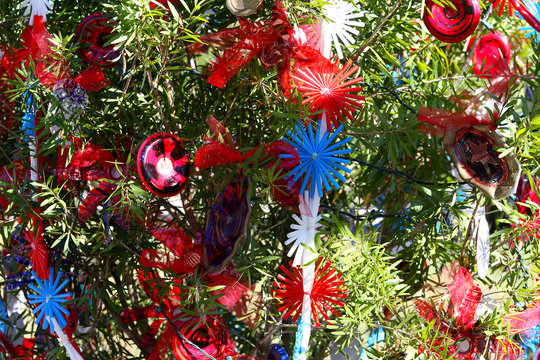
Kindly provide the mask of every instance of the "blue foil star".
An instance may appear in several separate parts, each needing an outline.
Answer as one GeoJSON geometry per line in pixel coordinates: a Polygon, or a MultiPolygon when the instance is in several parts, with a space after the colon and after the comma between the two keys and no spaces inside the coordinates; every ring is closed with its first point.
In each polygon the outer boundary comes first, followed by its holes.
{"type": "MultiPolygon", "coordinates": [[[[522,4],[535,19],[540,23],[540,2],[535,2],[531,0],[522,0],[522,4]]],[[[519,28],[520,30],[526,32],[525,36],[537,42],[540,41],[540,33],[532,26],[527,26],[519,28]]],[[[522,20],[523,18],[518,10],[518,15],[522,20]]]]}
{"type": "Polygon", "coordinates": [[[49,327],[51,332],[54,333],[54,325],[50,319],[55,318],[62,329],[67,325],[64,315],[69,315],[69,313],[62,305],[62,303],[66,302],[71,295],[70,293],[59,293],[69,281],[65,280],[59,285],[62,274],[60,270],[55,279],[54,275],[54,271],[52,267],[50,270],[50,275],[48,280],[43,280],[38,278],[34,271],[33,274],[39,286],[39,288],[30,283],[29,287],[37,293],[37,295],[32,294],[28,295],[31,304],[38,304],[33,312],[37,317],[37,323],[43,321],[42,325],[45,330],[49,327]]]}
{"type": "MultiPolygon", "coordinates": [[[[332,133],[320,134],[320,122],[315,134],[310,126],[307,126],[307,131],[301,123],[297,123],[295,127],[295,133],[288,131],[287,136],[291,139],[284,139],[297,150],[300,163],[285,177],[288,178],[294,176],[293,181],[296,181],[304,175],[304,177],[300,191],[300,194],[304,193],[307,186],[308,181],[310,181],[310,195],[312,199],[317,191],[318,196],[322,196],[322,184],[328,192],[331,190],[330,183],[337,189],[341,188],[335,179],[336,178],[342,181],[346,181],[346,178],[337,171],[340,170],[350,173],[352,171],[340,164],[350,164],[349,160],[338,157],[339,155],[351,153],[353,149],[346,149],[338,150],[341,146],[353,140],[351,137],[332,144],[344,126],[340,126],[332,133]]],[[[279,157],[286,158],[287,154],[279,157]]]]}

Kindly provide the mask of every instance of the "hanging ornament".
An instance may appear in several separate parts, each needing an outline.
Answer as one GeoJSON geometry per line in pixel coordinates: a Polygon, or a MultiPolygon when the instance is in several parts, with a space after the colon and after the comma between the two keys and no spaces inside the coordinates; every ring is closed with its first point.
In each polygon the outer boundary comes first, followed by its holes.
{"type": "Polygon", "coordinates": [[[102,67],[113,67],[118,61],[120,57],[120,53],[114,49],[114,45],[105,46],[108,36],[113,33],[113,26],[110,16],[101,13],[97,13],[85,18],[79,25],[75,33],[75,41],[79,43],[80,47],[78,51],[79,56],[87,63],[96,65],[102,67]]]}
{"type": "Polygon", "coordinates": [[[534,39],[536,41],[540,41],[540,2],[531,0],[521,0],[520,5],[517,9],[518,11],[518,16],[526,21],[531,26],[523,27],[522,26],[521,30],[527,32],[526,37],[534,39]]]}
{"type": "Polygon", "coordinates": [[[196,317],[189,316],[187,320],[183,320],[176,322],[176,327],[181,335],[173,337],[173,351],[177,360],[208,360],[207,354],[215,358],[224,359],[228,356],[236,354],[234,350],[235,346],[234,342],[229,337],[229,333],[220,316],[207,316],[203,319],[196,317]]]}
{"type": "Polygon", "coordinates": [[[319,222],[322,216],[318,214],[320,199],[319,197],[310,198],[308,191],[306,191],[300,201],[299,208],[300,216],[293,214],[293,219],[298,223],[294,224],[291,224],[292,231],[287,234],[287,239],[285,242],[286,245],[292,245],[287,255],[290,257],[295,256],[291,266],[300,266],[304,257],[304,252],[314,248],[315,234],[318,232],[319,222]]]}
{"type": "Polygon", "coordinates": [[[281,345],[277,344],[272,344],[269,349],[266,359],[267,360],[289,360],[289,356],[285,350],[281,345]]]}
{"type": "Polygon", "coordinates": [[[358,78],[351,80],[346,79],[358,70],[358,65],[351,66],[353,62],[349,60],[337,73],[329,69],[298,66],[294,72],[293,77],[296,87],[302,96],[302,105],[310,104],[310,112],[320,112],[319,120],[326,115],[327,128],[337,127],[339,122],[344,121],[344,116],[353,121],[354,117],[352,113],[356,111],[355,107],[360,109],[363,105],[359,102],[366,99],[362,96],[355,94],[364,90],[360,87],[350,87],[364,80],[362,78],[358,78]]]}
{"type": "Polygon", "coordinates": [[[56,83],[53,88],[53,92],[55,96],[59,102],[61,106],[66,112],[70,116],[73,114],[80,115],[84,112],[88,104],[88,97],[84,89],[77,83],[70,79],[63,79],[56,83]]]}
{"type": "Polygon", "coordinates": [[[476,75],[499,75],[509,68],[511,53],[510,46],[506,37],[498,32],[492,32],[482,37],[477,45],[473,58],[473,69],[476,75]]]}
{"type": "Polygon", "coordinates": [[[42,326],[45,330],[50,329],[51,333],[55,331],[55,327],[51,320],[54,318],[58,323],[61,329],[67,326],[65,316],[69,316],[69,312],[61,305],[71,297],[71,293],[61,293],[62,289],[67,285],[68,280],[64,280],[61,284],[59,284],[62,274],[61,270],[54,276],[54,270],[51,266],[48,280],[39,279],[34,271],[33,273],[39,286],[39,288],[32,284],[28,286],[38,294],[29,294],[30,304],[37,305],[33,312],[37,317],[36,321],[42,324],[42,326]]]}
{"type": "Polygon", "coordinates": [[[429,31],[435,38],[448,43],[457,43],[462,41],[471,35],[476,29],[479,23],[481,12],[479,0],[451,0],[451,5],[441,6],[433,0],[427,0],[423,18],[424,23],[429,31]]]}
{"type": "Polygon", "coordinates": [[[319,50],[325,58],[330,59],[332,43],[339,59],[343,59],[343,53],[341,43],[347,49],[357,42],[356,38],[360,34],[356,27],[363,27],[366,25],[360,20],[363,16],[363,13],[359,11],[356,1],[352,2],[341,0],[331,0],[322,6],[321,10],[323,17],[320,22],[319,35],[320,33],[319,50]]]}
{"type": "MultiPolygon", "coordinates": [[[[323,261],[320,257],[316,266],[313,287],[309,294],[311,309],[316,326],[320,327],[319,315],[329,322],[329,317],[327,311],[338,317],[342,315],[335,308],[337,305],[342,307],[345,305],[340,299],[345,299],[347,290],[344,286],[344,282],[341,274],[336,269],[331,266],[331,262],[326,262],[323,266],[323,261]]],[[[279,268],[285,273],[285,276],[281,274],[277,276],[277,280],[273,282],[274,290],[274,296],[278,301],[278,310],[284,313],[282,318],[286,319],[292,315],[295,323],[299,318],[304,297],[304,290],[302,272],[304,271],[299,267],[292,267],[292,271],[283,265],[279,268]]]]}
{"type": "Polygon", "coordinates": [[[23,15],[25,16],[29,16],[29,25],[32,26],[34,25],[34,20],[35,16],[41,16],[44,22],[48,21],[47,20],[47,16],[52,8],[52,3],[48,0],[25,0],[21,3],[21,7],[26,7],[25,11],[23,15]]]}
{"type": "Polygon", "coordinates": [[[300,192],[304,194],[308,181],[310,182],[310,195],[313,199],[314,195],[322,196],[322,192],[323,184],[327,192],[331,190],[330,183],[338,190],[340,186],[334,178],[335,177],[342,181],[346,181],[345,177],[337,171],[340,170],[350,173],[352,171],[340,164],[348,164],[351,162],[338,156],[351,153],[353,149],[347,149],[337,150],[338,148],[351,141],[352,137],[333,143],[339,134],[343,127],[341,125],[335,130],[333,134],[325,133],[321,134],[319,122],[315,135],[310,125],[307,126],[307,131],[301,123],[297,123],[295,127],[295,134],[291,130],[287,134],[288,138],[287,140],[298,152],[300,163],[288,174],[286,178],[293,177],[293,181],[297,181],[300,177],[304,176],[300,192]]]}
{"type": "Polygon", "coordinates": [[[446,132],[443,138],[443,145],[450,156],[463,180],[477,187],[493,199],[501,199],[513,194],[518,182],[521,169],[514,155],[509,154],[501,159],[498,148],[508,148],[504,140],[498,133],[485,128],[469,126],[451,130],[446,132]]]}
{"type": "Polygon", "coordinates": [[[144,185],[149,191],[158,196],[167,197],[173,196],[181,192],[187,183],[190,171],[190,161],[188,153],[183,149],[183,143],[176,136],[166,133],[157,133],[147,138],[141,145],[137,157],[137,167],[140,178],[144,185]]]}
{"type": "Polygon", "coordinates": [[[226,0],[226,5],[229,10],[233,15],[238,16],[247,16],[255,14],[262,6],[264,0],[226,0]]]}
{"type": "Polygon", "coordinates": [[[495,8],[499,7],[498,15],[501,16],[504,10],[506,3],[508,3],[508,12],[509,16],[513,16],[514,15],[515,1],[513,0],[502,0],[487,0],[492,3],[493,3],[493,7],[495,8]]]}
{"type": "Polygon", "coordinates": [[[233,256],[242,245],[246,235],[249,217],[251,212],[250,202],[249,202],[251,179],[239,172],[217,197],[207,215],[206,228],[204,240],[204,265],[209,273],[216,273],[222,271],[233,256]]]}

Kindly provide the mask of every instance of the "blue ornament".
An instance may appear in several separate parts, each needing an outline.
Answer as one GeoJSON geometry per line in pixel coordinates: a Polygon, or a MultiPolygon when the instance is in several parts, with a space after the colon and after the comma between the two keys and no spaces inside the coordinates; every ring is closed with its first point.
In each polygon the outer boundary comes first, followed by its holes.
{"type": "Polygon", "coordinates": [[[30,283],[29,287],[37,293],[37,295],[32,294],[28,295],[31,304],[37,304],[37,307],[32,311],[37,317],[36,321],[39,323],[43,320],[42,325],[44,329],[50,328],[50,332],[54,333],[54,327],[53,323],[50,319],[55,318],[62,329],[67,325],[64,315],[69,315],[69,313],[62,305],[72,295],[69,293],[60,293],[69,280],[65,280],[59,285],[62,274],[60,270],[55,279],[54,274],[54,269],[50,268],[50,275],[48,280],[43,280],[38,278],[34,271],[32,272],[39,286],[39,288],[30,283]]]}
{"type": "MultiPolygon", "coordinates": [[[[536,21],[540,23],[540,2],[535,2],[531,0],[523,0],[522,3],[524,7],[525,7],[532,17],[536,18],[536,21]]],[[[520,28],[520,30],[526,32],[525,36],[536,42],[540,41],[540,33],[532,26],[525,26],[520,28]]],[[[518,9],[517,13],[520,18],[524,19],[522,15],[520,14],[518,9]]]]}
{"type": "MultiPolygon", "coordinates": [[[[295,133],[288,131],[287,136],[291,139],[284,139],[297,150],[300,162],[290,173],[286,175],[286,179],[292,177],[295,182],[304,175],[300,193],[303,194],[306,188],[308,181],[310,181],[310,195],[312,199],[317,191],[318,196],[322,196],[322,184],[328,192],[331,190],[330,183],[338,190],[340,186],[335,179],[335,177],[342,181],[346,181],[346,178],[337,171],[340,170],[350,173],[352,171],[341,164],[350,164],[348,159],[337,157],[340,155],[352,153],[352,149],[347,149],[337,150],[342,146],[348,142],[352,141],[352,137],[333,143],[343,128],[341,124],[332,134],[328,132],[321,134],[320,129],[320,122],[314,134],[311,126],[307,126],[307,132],[303,125],[298,122],[295,127],[295,133]]],[[[285,156],[280,156],[280,158],[285,158],[285,156]]]]}
{"type": "Polygon", "coordinates": [[[289,356],[285,350],[281,345],[277,344],[272,344],[269,349],[266,360],[289,360],[289,356]]]}
{"type": "Polygon", "coordinates": [[[85,110],[89,102],[88,97],[86,91],[82,87],[82,86],[70,79],[66,78],[57,82],[54,86],[53,89],[54,94],[61,106],[66,112],[68,115],[77,114],[82,114],[85,110]]]}
{"type": "Polygon", "coordinates": [[[27,137],[31,137],[35,136],[35,130],[34,132],[35,125],[34,121],[35,117],[35,104],[33,98],[33,94],[26,90],[23,96],[25,98],[24,115],[22,119],[22,130],[26,132],[27,137]]]}

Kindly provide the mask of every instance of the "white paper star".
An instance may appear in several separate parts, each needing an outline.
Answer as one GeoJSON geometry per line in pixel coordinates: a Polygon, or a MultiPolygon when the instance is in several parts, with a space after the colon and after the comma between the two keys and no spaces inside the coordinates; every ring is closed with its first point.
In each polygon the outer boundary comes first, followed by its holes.
{"type": "Polygon", "coordinates": [[[321,217],[318,213],[320,199],[317,195],[313,198],[310,197],[309,191],[306,191],[303,196],[301,196],[299,208],[300,212],[300,216],[293,214],[293,217],[297,223],[290,226],[293,231],[287,234],[287,239],[285,242],[286,245],[292,244],[287,256],[292,257],[296,251],[293,262],[293,266],[298,266],[302,265],[302,259],[305,251],[314,248],[314,240],[321,217]]]}
{"type": "Polygon", "coordinates": [[[364,17],[363,12],[359,11],[355,4],[344,0],[329,0],[327,4],[322,7],[322,12],[325,18],[321,21],[319,49],[325,58],[330,58],[332,43],[335,48],[338,56],[342,60],[343,54],[340,43],[341,43],[347,48],[356,42],[353,35],[358,36],[359,32],[355,27],[363,27],[365,24],[357,19],[364,17]]]}
{"type": "Polygon", "coordinates": [[[30,16],[29,21],[29,25],[33,26],[35,16],[42,16],[45,23],[47,19],[47,16],[52,8],[52,5],[49,0],[24,0],[21,4],[22,7],[26,7],[24,14],[24,16],[30,16]]]}

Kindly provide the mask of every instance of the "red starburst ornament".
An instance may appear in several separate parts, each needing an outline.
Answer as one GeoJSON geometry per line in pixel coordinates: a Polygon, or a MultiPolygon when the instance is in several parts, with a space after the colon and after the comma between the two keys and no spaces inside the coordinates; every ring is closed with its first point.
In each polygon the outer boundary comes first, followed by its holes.
{"type": "MultiPolygon", "coordinates": [[[[326,262],[323,266],[321,258],[316,264],[315,274],[315,278],[310,296],[310,302],[314,320],[317,327],[320,327],[319,314],[322,315],[325,320],[329,321],[328,311],[338,317],[342,315],[334,308],[338,306],[344,307],[344,303],[338,299],[345,299],[347,290],[344,286],[344,282],[341,274],[336,269],[331,266],[331,262],[326,262]]],[[[299,267],[294,267],[289,263],[292,269],[292,272],[282,264],[281,269],[286,275],[279,274],[274,284],[274,296],[278,301],[278,309],[281,313],[286,310],[285,314],[283,315],[285,319],[293,314],[293,321],[297,321],[300,314],[304,295],[302,269],[299,267]]]]}
{"type": "Polygon", "coordinates": [[[362,82],[364,78],[346,79],[358,69],[358,66],[353,65],[350,59],[337,73],[333,72],[329,69],[320,67],[298,67],[293,75],[296,87],[303,97],[302,105],[310,104],[310,110],[314,112],[320,111],[319,120],[326,113],[327,128],[330,129],[333,125],[338,128],[338,121],[343,121],[344,117],[348,118],[352,121],[354,118],[352,114],[356,109],[362,107],[361,101],[365,100],[365,97],[355,94],[364,90],[362,87],[352,87],[352,85],[362,82]]]}
{"type": "MultiPolygon", "coordinates": [[[[30,249],[30,256],[33,268],[39,278],[44,279],[49,279],[49,269],[48,264],[49,254],[49,250],[43,238],[44,225],[40,220],[35,231],[33,226],[29,229],[24,231],[24,235],[25,239],[28,243],[26,247],[30,249]]],[[[35,224],[35,220],[33,223],[35,224]]]]}
{"type": "MultiPolygon", "coordinates": [[[[481,289],[475,284],[469,271],[460,266],[456,261],[445,267],[442,278],[446,278],[448,292],[450,296],[450,302],[446,310],[440,311],[425,300],[415,299],[415,305],[420,316],[428,322],[434,322],[433,331],[435,338],[429,341],[430,348],[436,358],[440,358],[439,353],[445,353],[445,357],[464,360],[474,360],[485,351],[486,345],[493,359],[502,360],[517,360],[520,355],[519,347],[506,339],[499,340],[491,338],[488,343],[485,334],[475,327],[477,311],[482,295],[481,289]]],[[[423,351],[422,347],[419,352],[423,351]]]]}
{"type": "MultiPolygon", "coordinates": [[[[493,3],[493,7],[495,10],[498,6],[499,8],[498,15],[501,16],[504,10],[507,0],[488,0],[492,3],[493,3]]],[[[509,16],[513,16],[515,7],[514,1],[512,0],[508,0],[508,10],[509,16]]]]}

